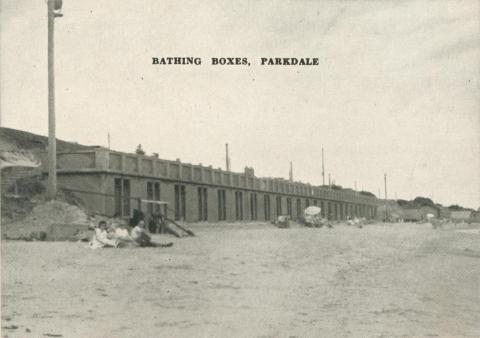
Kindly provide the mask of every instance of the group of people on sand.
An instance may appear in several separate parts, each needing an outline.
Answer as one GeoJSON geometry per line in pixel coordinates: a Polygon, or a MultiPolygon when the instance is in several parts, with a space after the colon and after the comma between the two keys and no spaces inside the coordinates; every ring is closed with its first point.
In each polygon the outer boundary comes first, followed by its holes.
{"type": "Polygon", "coordinates": [[[168,247],[173,245],[173,243],[161,244],[153,242],[151,236],[145,228],[145,223],[142,219],[131,229],[121,226],[116,226],[113,224],[107,227],[107,222],[102,220],[98,224],[94,229],[94,233],[90,242],[90,246],[92,249],[113,247],[113,248],[133,246],[134,247],[168,247]]]}

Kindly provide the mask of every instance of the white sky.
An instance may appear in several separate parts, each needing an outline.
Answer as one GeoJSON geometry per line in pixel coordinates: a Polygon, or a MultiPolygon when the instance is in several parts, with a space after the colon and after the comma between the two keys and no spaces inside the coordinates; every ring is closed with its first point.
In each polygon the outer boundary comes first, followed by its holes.
{"type": "MultiPolygon", "coordinates": [[[[57,136],[62,139],[88,144],[106,145],[109,129],[114,150],[133,151],[140,142],[148,153],[158,152],[161,158],[224,167],[224,143],[230,142],[233,169],[241,172],[246,165],[254,167],[258,176],[288,177],[289,161],[294,161],[294,179],[321,185],[321,146],[325,148],[326,170],[341,186],[368,190],[383,197],[383,172],[388,173],[388,196],[408,199],[419,195],[433,198],[437,202],[447,205],[456,203],[475,208],[480,207],[480,1],[264,1],[64,0],[64,17],[56,20],[56,84],[57,136]],[[261,67],[256,60],[263,56],[320,57],[319,67],[261,67]],[[196,56],[204,58],[204,66],[151,66],[152,56],[196,56]],[[253,65],[249,67],[212,67],[207,58],[215,56],[249,57],[253,65]]],[[[47,29],[45,0],[1,0],[1,125],[47,135],[47,29]]]]}

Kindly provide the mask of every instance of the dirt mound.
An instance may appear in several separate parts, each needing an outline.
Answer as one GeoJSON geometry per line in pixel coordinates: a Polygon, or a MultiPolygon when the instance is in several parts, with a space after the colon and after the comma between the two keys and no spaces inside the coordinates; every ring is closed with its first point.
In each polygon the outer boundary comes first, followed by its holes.
{"type": "Polygon", "coordinates": [[[33,209],[32,213],[29,217],[33,225],[39,226],[51,224],[56,223],[88,223],[88,218],[85,212],[78,207],[67,203],[62,201],[58,201],[50,201],[39,205],[33,209]]]}
{"type": "Polygon", "coordinates": [[[69,204],[63,201],[56,200],[42,203],[33,208],[33,210],[23,219],[3,226],[2,232],[3,238],[16,239],[24,239],[33,238],[42,239],[42,233],[44,233],[55,224],[88,224],[89,220],[88,215],[81,209],[77,206],[69,204]]]}

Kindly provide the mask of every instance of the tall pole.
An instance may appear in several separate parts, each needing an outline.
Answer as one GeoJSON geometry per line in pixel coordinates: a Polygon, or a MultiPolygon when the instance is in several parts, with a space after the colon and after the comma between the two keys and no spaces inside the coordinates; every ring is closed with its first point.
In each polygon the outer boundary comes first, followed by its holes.
{"type": "Polygon", "coordinates": [[[387,175],[385,172],[384,177],[384,182],[385,196],[385,200],[387,200],[387,175]]]}
{"type": "Polygon", "coordinates": [[[290,161],[290,165],[289,178],[290,181],[293,181],[293,163],[294,162],[290,161]]]}
{"type": "Polygon", "coordinates": [[[387,201],[387,175],[385,172],[384,176],[384,180],[385,194],[385,201],[384,199],[385,207],[385,221],[389,220],[388,219],[387,201]]]}
{"type": "Polygon", "coordinates": [[[48,0],[48,126],[49,130],[48,135],[48,178],[47,195],[49,199],[55,199],[57,193],[56,158],[56,150],[55,113],[54,80],[54,20],[55,16],[54,9],[54,0],[48,0]]]}
{"type": "Polygon", "coordinates": [[[322,185],[325,185],[325,178],[324,163],[324,149],[322,146],[322,185]]]}
{"type": "Polygon", "coordinates": [[[230,164],[229,151],[229,147],[228,143],[225,144],[226,150],[226,171],[230,171],[230,164]]]}

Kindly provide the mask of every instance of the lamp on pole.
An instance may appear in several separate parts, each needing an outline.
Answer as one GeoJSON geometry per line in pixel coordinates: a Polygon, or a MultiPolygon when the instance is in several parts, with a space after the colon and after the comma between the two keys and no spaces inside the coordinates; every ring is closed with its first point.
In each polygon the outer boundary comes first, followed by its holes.
{"type": "Polygon", "coordinates": [[[48,18],[48,176],[47,195],[49,199],[55,199],[57,192],[56,154],[56,134],[55,130],[56,126],[55,119],[54,71],[54,21],[55,17],[61,17],[62,0],[48,0],[48,8],[47,12],[48,18]]]}

